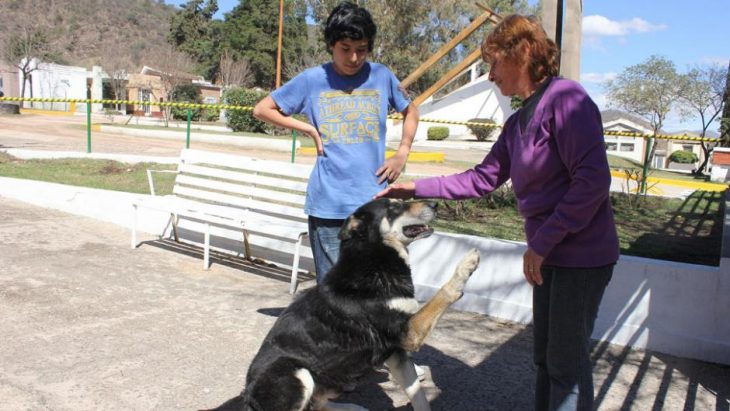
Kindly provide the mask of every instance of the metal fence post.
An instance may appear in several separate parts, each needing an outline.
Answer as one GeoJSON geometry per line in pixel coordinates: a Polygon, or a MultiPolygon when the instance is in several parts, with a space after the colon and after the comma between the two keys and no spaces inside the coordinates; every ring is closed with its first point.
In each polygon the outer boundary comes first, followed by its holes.
{"type": "Polygon", "coordinates": [[[186,148],[189,149],[190,147],[190,140],[191,120],[191,113],[192,109],[188,107],[187,112],[187,127],[186,144],[186,148]]]}
{"type": "Polygon", "coordinates": [[[295,130],[292,130],[292,141],[291,158],[291,162],[294,163],[295,161],[296,141],[296,137],[297,135],[295,130]]]}
{"type": "Polygon", "coordinates": [[[91,99],[87,100],[87,153],[91,153],[91,99]]]}

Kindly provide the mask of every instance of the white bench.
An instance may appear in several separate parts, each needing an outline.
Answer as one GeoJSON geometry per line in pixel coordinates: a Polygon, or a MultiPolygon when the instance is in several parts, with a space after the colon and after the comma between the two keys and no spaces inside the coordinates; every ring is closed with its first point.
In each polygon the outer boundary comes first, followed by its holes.
{"type": "MultiPolygon", "coordinates": [[[[178,223],[181,218],[202,224],[203,238],[203,267],[208,270],[211,244],[211,230],[237,230],[242,241],[245,259],[252,260],[251,245],[292,254],[290,292],[294,293],[297,286],[300,256],[311,257],[311,249],[303,243],[308,232],[307,217],[303,212],[307,183],[312,167],[305,165],[258,159],[235,155],[188,149],[184,149],[181,153],[177,171],[167,171],[176,173],[172,195],[156,196],[152,172],[166,172],[157,170],[148,170],[148,178],[152,196],[144,198],[133,204],[134,214],[132,226],[132,248],[137,248],[137,211],[142,207],[170,213],[169,225],[175,240],[179,242],[178,223]]],[[[165,235],[167,226],[161,236],[165,235]]]]}

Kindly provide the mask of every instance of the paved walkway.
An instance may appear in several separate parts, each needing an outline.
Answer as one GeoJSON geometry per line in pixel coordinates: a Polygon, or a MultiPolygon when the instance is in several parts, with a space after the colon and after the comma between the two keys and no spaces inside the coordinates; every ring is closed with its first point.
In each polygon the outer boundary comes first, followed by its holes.
{"type": "MultiPolygon", "coordinates": [[[[241,389],[246,368],[277,314],[291,301],[287,291],[287,273],[276,268],[256,266],[237,260],[215,259],[211,271],[200,270],[200,250],[150,239],[135,251],[129,248],[129,232],[115,225],[0,198],[0,344],[0,410],[191,410],[215,405],[241,389]]],[[[531,361],[531,329],[473,313],[448,311],[422,351],[413,356],[428,369],[426,389],[434,410],[528,410],[532,408],[533,368],[531,361]]],[[[730,406],[730,367],[682,359],[657,353],[600,345],[592,352],[598,410],[728,410],[730,406]]],[[[374,410],[409,409],[403,396],[384,372],[375,372],[346,398],[374,410]]]]}

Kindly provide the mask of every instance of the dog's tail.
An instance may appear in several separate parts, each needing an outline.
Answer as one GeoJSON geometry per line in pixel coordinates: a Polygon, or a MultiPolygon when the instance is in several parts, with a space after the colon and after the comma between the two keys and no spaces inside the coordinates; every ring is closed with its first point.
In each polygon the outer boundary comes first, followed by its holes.
{"type": "Polygon", "coordinates": [[[260,411],[264,409],[253,404],[252,404],[245,398],[243,394],[239,394],[217,407],[209,410],[199,410],[202,411],[260,411]]]}

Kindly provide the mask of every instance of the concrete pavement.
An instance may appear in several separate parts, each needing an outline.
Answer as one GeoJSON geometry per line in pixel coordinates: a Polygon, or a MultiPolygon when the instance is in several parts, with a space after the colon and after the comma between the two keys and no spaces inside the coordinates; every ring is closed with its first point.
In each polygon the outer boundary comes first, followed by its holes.
{"type": "MultiPolygon", "coordinates": [[[[212,406],[235,394],[242,386],[246,368],[276,316],[289,302],[286,271],[272,267],[256,266],[237,259],[215,259],[211,271],[200,270],[200,250],[150,238],[139,249],[129,249],[129,231],[110,224],[0,197],[0,334],[0,410],[188,410],[212,406]]],[[[428,370],[425,386],[434,410],[526,410],[532,407],[533,374],[530,328],[467,312],[449,311],[421,351],[413,357],[428,370]]],[[[595,387],[598,410],[728,410],[730,406],[730,367],[682,359],[661,354],[601,344],[593,349],[595,387]]],[[[345,399],[374,410],[409,409],[404,396],[384,372],[375,372],[345,399]]],[[[310,280],[302,288],[313,286],[310,280]]]]}

